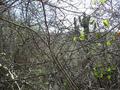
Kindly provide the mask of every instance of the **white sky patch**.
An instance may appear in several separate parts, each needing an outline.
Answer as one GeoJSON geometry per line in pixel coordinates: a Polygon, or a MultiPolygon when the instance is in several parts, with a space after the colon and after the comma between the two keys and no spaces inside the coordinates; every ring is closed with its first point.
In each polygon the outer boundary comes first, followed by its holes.
{"type": "MultiPolygon", "coordinates": [[[[73,23],[73,18],[76,17],[80,16],[83,12],[87,12],[85,13],[89,14],[93,13],[93,9],[91,9],[91,0],[70,0],[72,1],[65,0],[64,2],[62,1],[56,5],[59,7],[61,7],[65,9],[66,10],[62,10],[65,15],[65,17],[64,19],[64,15],[61,15],[63,14],[59,12],[61,11],[58,11],[59,15],[58,13],[59,20],[60,18],[61,20],[66,19],[64,22],[65,25],[68,26],[71,24],[69,23],[73,23]],[[71,22],[66,21],[68,20],[71,22]]],[[[55,2],[53,3],[57,3],[53,0],[50,0],[55,2]]]]}
{"type": "MultiPolygon", "coordinates": [[[[57,17],[62,21],[63,21],[63,22],[66,26],[70,26],[71,24],[72,22],[73,24],[73,18],[76,17],[80,16],[83,12],[87,12],[85,13],[89,14],[93,13],[94,9],[92,8],[97,8],[97,4],[98,6],[97,1],[95,5],[93,2],[93,0],[61,0],[63,1],[59,0],[59,3],[58,1],[57,3],[58,0],[49,0],[49,2],[58,7],[63,8],[62,10],[61,8],[62,12],[59,10],[57,10],[56,15],[57,13],[57,17]]],[[[42,8],[40,8],[40,4],[41,5],[39,1],[34,1],[32,2],[37,9],[38,9],[39,13],[42,13],[40,14],[35,14],[37,13],[37,11],[33,9],[32,11],[34,11],[33,16],[34,14],[36,15],[37,15],[38,18],[36,18],[34,16],[31,18],[35,18],[34,20],[39,19],[39,21],[43,20],[44,18],[41,19],[42,16],[43,18],[43,13],[41,12],[42,8]]],[[[50,11],[49,6],[48,8],[46,4],[46,11],[48,22],[51,17],[52,19],[53,14],[54,15],[52,11],[50,11]]],[[[15,13],[18,17],[18,18],[22,18],[20,17],[19,17],[21,12],[19,8],[19,5],[17,8],[16,6],[15,13]]],[[[108,15],[106,14],[103,15],[105,16],[103,17],[108,18],[108,15]]],[[[105,6],[108,7],[105,9],[109,9],[109,7],[105,6]]],[[[103,12],[104,14],[104,11],[103,12]]]]}

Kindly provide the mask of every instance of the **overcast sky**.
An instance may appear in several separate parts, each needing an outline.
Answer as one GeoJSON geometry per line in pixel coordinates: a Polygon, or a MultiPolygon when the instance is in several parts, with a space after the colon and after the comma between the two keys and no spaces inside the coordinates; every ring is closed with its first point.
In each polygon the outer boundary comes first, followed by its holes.
{"type": "MultiPolygon", "coordinates": [[[[94,13],[92,12],[94,11],[93,8],[96,8],[98,4],[97,5],[94,1],[96,0],[49,0],[49,2],[54,4],[58,7],[61,7],[67,10],[62,10],[63,13],[62,14],[58,9],[57,13],[59,16],[58,15],[59,19],[63,20],[64,19],[66,19],[67,20],[67,19],[71,22],[73,23],[73,19],[76,15],[76,17],[82,14],[82,12],[86,12],[88,14],[94,13]],[[63,12],[66,16],[65,17],[65,18],[64,17],[63,12]],[[60,2],[57,2],[58,1],[60,2]]],[[[49,11],[47,12],[46,12],[48,17],[50,17],[51,14],[51,17],[53,13],[49,11]]],[[[67,24],[69,27],[70,23],[67,21],[64,21],[64,23],[67,27],[67,24]]],[[[17,11],[15,12],[19,14],[20,11],[19,10],[15,10],[17,11]]],[[[38,1],[33,1],[35,2],[39,4],[41,3],[38,1]]],[[[38,17],[41,16],[39,17],[44,17],[40,15],[42,14],[38,15],[38,17]]],[[[41,8],[37,8],[39,11],[39,9],[43,9],[41,8]]],[[[38,7],[40,6],[36,4],[37,7],[38,7]]],[[[107,5],[106,8],[109,8],[107,5]]],[[[106,14],[105,18],[107,16],[106,14]]]]}

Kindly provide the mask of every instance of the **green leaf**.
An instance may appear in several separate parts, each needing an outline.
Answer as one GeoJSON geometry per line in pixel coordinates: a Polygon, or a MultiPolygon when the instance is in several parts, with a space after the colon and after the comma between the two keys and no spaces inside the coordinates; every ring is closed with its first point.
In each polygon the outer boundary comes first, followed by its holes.
{"type": "Polygon", "coordinates": [[[106,71],[111,72],[111,68],[110,67],[106,69],[108,70],[106,71]]]}
{"type": "Polygon", "coordinates": [[[99,73],[96,71],[94,71],[94,75],[97,79],[99,77],[99,73]]]}
{"type": "Polygon", "coordinates": [[[83,34],[81,34],[79,38],[81,39],[79,40],[85,40],[85,35],[83,34]]]}
{"type": "Polygon", "coordinates": [[[112,45],[112,41],[107,41],[106,44],[107,46],[111,46],[112,45]]]}
{"type": "Polygon", "coordinates": [[[102,4],[105,4],[107,0],[100,0],[98,1],[102,4]]]}
{"type": "Polygon", "coordinates": [[[108,74],[107,79],[110,80],[111,78],[110,74],[109,76],[108,74]]]}
{"type": "Polygon", "coordinates": [[[109,27],[110,25],[109,20],[107,19],[105,19],[102,21],[105,27],[109,27]]]}
{"type": "Polygon", "coordinates": [[[101,73],[100,76],[100,78],[103,78],[103,73],[101,73]]]}

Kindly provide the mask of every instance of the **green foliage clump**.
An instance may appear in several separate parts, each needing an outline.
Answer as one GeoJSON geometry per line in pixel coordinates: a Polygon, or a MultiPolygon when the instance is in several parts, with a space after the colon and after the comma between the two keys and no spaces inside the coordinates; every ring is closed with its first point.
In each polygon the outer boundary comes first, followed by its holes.
{"type": "Polygon", "coordinates": [[[74,42],[81,41],[82,41],[86,40],[85,35],[86,34],[80,34],[79,38],[78,36],[74,36],[73,39],[74,42]]]}
{"type": "Polygon", "coordinates": [[[102,4],[104,4],[108,1],[106,0],[99,0],[99,2],[102,4]]]}
{"type": "Polygon", "coordinates": [[[105,80],[103,79],[107,80],[111,80],[112,78],[111,77],[115,74],[116,70],[117,70],[115,65],[106,65],[108,66],[100,65],[95,65],[93,69],[93,73],[95,78],[97,79],[101,79],[105,80]]]}

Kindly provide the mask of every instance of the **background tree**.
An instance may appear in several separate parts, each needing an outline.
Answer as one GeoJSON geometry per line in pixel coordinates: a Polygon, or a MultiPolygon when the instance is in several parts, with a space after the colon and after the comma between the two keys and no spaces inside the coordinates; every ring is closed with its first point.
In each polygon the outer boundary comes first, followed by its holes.
{"type": "MultiPolygon", "coordinates": [[[[46,2],[42,0],[41,1],[37,0],[4,0],[2,5],[0,4],[0,20],[0,61],[1,65],[7,67],[8,74],[10,71],[14,77],[13,82],[17,82],[18,86],[19,86],[18,90],[79,90],[85,90],[94,89],[99,90],[97,89],[103,88],[107,90],[112,89],[119,89],[119,70],[120,66],[119,61],[119,25],[119,1],[105,0],[98,0],[95,2],[91,2],[88,9],[85,2],[77,1],[72,2],[68,0],[66,1],[63,0],[59,1],[50,0],[46,2]],[[78,6],[83,6],[85,8],[81,10],[78,6]]],[[[9,88],[16,87],[11,83],[11,79],[4,78],[3,82],[0,84],[4,84],[0,87],[2,90],[5,83],[9,84],[9,88]]],[[[5,74],[4,75],[5,69],[0,76],[1,81],[5,74]]]]}

